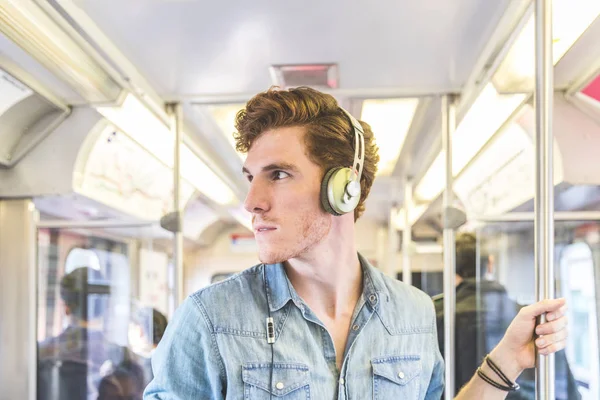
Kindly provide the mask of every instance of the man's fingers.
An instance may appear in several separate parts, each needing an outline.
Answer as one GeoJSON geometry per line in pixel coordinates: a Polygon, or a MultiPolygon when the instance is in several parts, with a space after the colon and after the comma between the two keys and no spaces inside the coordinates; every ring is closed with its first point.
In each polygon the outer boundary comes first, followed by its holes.
{"type": "Polygon", "coordinates": [[[565,315],[556,320],[538,325],[535,330],[535,333],[539,335],[546,335],[554,333],[564,329],[568,324],[568,319],[565,315]]]}
{"type": "Polygon", "coordinates": [[[561,340],[561,341],[553,343],[553,344],[542,349],[538,349],[538,353],[545,355],[551,354],[561,350],[565,348],[566,344],[566,340],[561,340]]]}
{"type": "Polygon", "coordinates": [[[567,310],[567,305],[565,304],[557,310],[552,312],[547,313],[546,316],[547,321],[551,321],[556,320],[565,315],[567,310]]]}
{"type": "Polygon", "coordinates": [[[561,298],[559,299],[547,299],[533,304],[523,308],[521,311],[526,317],[531,318],[535,318],[544,313],[556,314],[554,319],[559,319],[557,318],[565,312],[560,309],[565,306],[564,310],[566,311],[566,299],[561,298]]]}
{"type": "Polygon", "coordinates": [[[562,341],[565,341],[568,336],[568,329],[564,329],[552,334],[542,336],[535,340],[535,343],[539,350],[550,346],[553,344],[558,343],[562,341]]]}

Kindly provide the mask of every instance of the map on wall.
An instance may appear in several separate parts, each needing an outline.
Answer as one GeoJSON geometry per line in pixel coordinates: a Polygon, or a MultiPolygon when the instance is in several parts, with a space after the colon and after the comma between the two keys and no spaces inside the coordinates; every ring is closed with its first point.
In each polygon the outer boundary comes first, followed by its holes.
{"type": "MultiPolygon", "coordinates": [[[[173,209],[173,177],[172,170],[163,164],[126,135],[109,126],[101,133],[90,153],[83,172],[83,176],[80,186],[76,190],[82,194],[115,208],[139,218],[147,220],[157,220],[173,209]]],[[[185,205],[195,191],[189,183],[182,181],[181,194],[181,206],[185,205]]]]}

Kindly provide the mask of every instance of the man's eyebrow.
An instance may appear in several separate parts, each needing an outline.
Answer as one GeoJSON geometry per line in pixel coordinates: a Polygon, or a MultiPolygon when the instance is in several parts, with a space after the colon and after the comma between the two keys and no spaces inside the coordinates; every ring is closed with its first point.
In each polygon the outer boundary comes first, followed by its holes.
{"type": "MultiPolygon", "coordinates": [[[[286,170],[294,172],[298,172],[299,170],[297,166],[291,163],[285,162],[279,162],[275,163],[272,163],[263,167],[261,170],[263,172],[267,172],[277,170],[286,170]]],[[[251,175],[250,171],[245,167],[243,167],[241,171],[245,174],[251,175]]]]}

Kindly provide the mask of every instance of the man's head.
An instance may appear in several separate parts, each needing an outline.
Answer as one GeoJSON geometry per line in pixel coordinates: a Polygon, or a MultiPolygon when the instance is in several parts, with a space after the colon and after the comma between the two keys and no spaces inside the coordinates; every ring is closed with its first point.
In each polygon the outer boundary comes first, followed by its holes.
{"type": "Polygon", "coordinates": [[[104,310],[103,301],[95,295],[107,295],[109,292],[109,286],[104,284],[102,274],[98,271],[88,267],[79,267],[63,277],[60,283],[60,289],[61,297],[64,302],[67,315],[83,321],[88,321],[101,316],[104,310]]]}
{"type": "MultiPolygon", "coordinates": [[[[471,233],[458,233],[455,241],[456,251],[456,274],[464,279],[475,278],[477,269],[477,240],[475,235],[471,233]]],[[[486,254],[482,251],[480,251],[480,276],[484,277],[491,267],[491,257],[486,254]]]]}
{"type": "MultiPolygon", "coordinates": [[[[348,117],[331,96],[306,87],[287,90],[272,89],[257,95],[247,103],[246,108],[238,113],[236,120],[236,146],[238,150],[248,154],[243,172],[252,184],[244,205],[253,216],[253,223],[259,248],[259,258],[265,263],[280,262],[303,254],[329,233],[334,217],[323,209],[320,203],[321,182],[325,173],[333,167],[352,167],[355,151],[354,130],[348,117]]],[[[374,179],[379,158],[372,131],[367,124],[361,123],[364,129],[365,153],[363,172],[361,179],[361,195],[359,203],[351,217],[355,221],[364,211],[365,203],[374,179]]]]}

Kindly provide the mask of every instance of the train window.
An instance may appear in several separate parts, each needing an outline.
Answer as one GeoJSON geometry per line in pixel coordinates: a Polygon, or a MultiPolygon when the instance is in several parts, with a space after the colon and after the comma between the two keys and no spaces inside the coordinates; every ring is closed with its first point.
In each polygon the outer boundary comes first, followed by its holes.
{"type": "Polygon", "coordinates": [[[130,270],[126,244],[68,229],[40,229],[38,233],[38,347],[38,399],[80,399],[97,398],[104,376],[120,366],[127,356],[128,332],[131,305],[130,284],[130,270]]]}
{"type": "Polygon", "coordinates": [[[87,249],[77,248],[73,248],[69,253],[66,260],[65,265],[65,273],[69,273],[79,267],[86,266],[98,271],[100,271],[100,260],[97,254],[93,250],[87,249]]]}
{"type": "Polygon", "coordinates": [[[594,264],[592,251],[588,244],[581,242],[569,245],[564,249],[560,262],[563,296],[566,297],[569,305],[568,314],[570,326],[567,346],[565,351],[575,379],[583,399],[599,399],[598,378],[600,374],[599,368],[598,335],[595,284],[596,277],[594,271],[594,264]]]}
{"type": "MultiPolygon", "coordinates": [[[[425,272],[412,272],[412,285],[418,288],[426,293],[431,296],[437,295],[443,292],[443,272],[431,271],[425,272]]],[[[398,280],[403,280],[403,272],[398,272],[396,276],[398,280]]]]}

